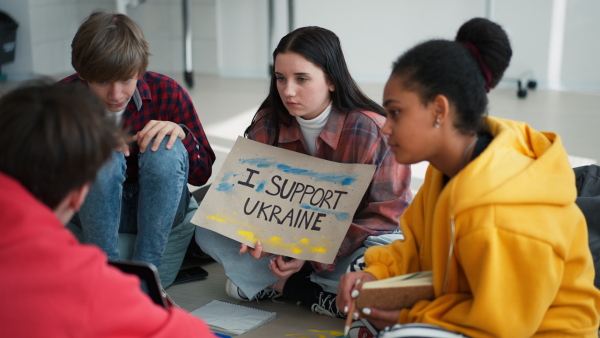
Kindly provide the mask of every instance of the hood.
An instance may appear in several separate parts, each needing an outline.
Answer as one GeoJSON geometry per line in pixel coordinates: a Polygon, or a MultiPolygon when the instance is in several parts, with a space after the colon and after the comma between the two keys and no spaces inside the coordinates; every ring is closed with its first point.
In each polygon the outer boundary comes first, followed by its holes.
{"type": "Polygon", "coordinates": [[[491,204],[524,204],[534,201],[538,204],[545,204],[558,206],[572,204],[576,199],[575,176],[569,163],[567,154],[557,134],[537,131],[522,122],[488,117],[489,132],[495,137],[486,150],[482,153],[449,182],[451,204],[456,215],[470,208],[491,204]]]}

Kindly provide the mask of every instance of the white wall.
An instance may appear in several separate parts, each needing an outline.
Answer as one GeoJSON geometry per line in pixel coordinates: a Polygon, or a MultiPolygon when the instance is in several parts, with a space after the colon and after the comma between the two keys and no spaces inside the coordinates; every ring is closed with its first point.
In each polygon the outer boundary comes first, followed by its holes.
{"type": "Polygon", "coordinates": [[[15,61],[2,65],[2,72],[12,78],[14,78],[16,74],[24,72],[30,72],[33,67],[33,56],[31,52],[31,30],[28,24],[23,25],[24,22],[29,22],[30,15],[28,2],[20,1],[0,0],[0,10],[3,11],[19,23],[16,38],[15,61]]]}
{"type": "Polygon", "coordinates": [[[352,75],[357,81],[374,82],[385,82],[391,71],[391,64],[401,53],[417,43],[432,38],[452,38],[460,24],[475,16],[483,16],[485,8],[482,0],[422,0],[418,1],[402,0],[374,0],[370,1],[354,0],[302,0],[296,2],[296,23],[297,27],[315,25],[330,29],[337,34],[341,41],[344,53],[352,75]]]}
{"type": "Polygon", "coordinates": [[[561,85],[567,88],[573,87],[587,89],[593,89],[598,90],[600,86],[600,67],[598,63],[600,52],[600,1],[582,0],[567,1],[566,22],[564,36],[564,41],[561,85]]]}
{"type": "Polygon", "coordinates": [[[552,20],[552,6],[553,0],[502,0],[495,2],[493,20],[504,27],[509,36],[513,52],[511,63],[505,74],[505,78],[517,78],[526,72],[531,71],[542,88],[548,85],[548,68],[550,44],[550,36],[552,20]]]}
{"type": "Polygon", "coordinates": [[[5,12],[19,23],[17,31],[17,37],[15,55],[15,61],[2,66],[2,71],[12,79],[20,80],[42,75],[51,75],[67,71],[70,67],[70,41],[68,37],[74,29],[78,27],[77,23],[71,20],[62,20],[63,17],[70,18],[76,15],[75,0],[0,0],[0,10],[5,12]]]}
{"type": "MultiPolygon", "coordinates": [[[[0,0],[0,9],[15,19],[19,24],[17,31],[17,43],[14,62],[2,65],[2,71],[9,76],[9,80],[23,80],[43,75],[53,76],[62,75],[73,72],[70,60],[71,56],[71,41],[82,21],[95,9],[116,10],[116,0],[0,0]]],[[[150,59],[150,69],[165,73],[183,73],[183,29],[181,0],[147,0],[138,6],[127,8],[127,13],[140,24],[150,45],[153,55],[150,59]]],[[[194,71],[203,74],[217,74],[216,5],[215,0],[191,0],[191,21],[194,71]]]]}
{"type": "Polygon", "coordinates": [[[266,77],[268,73],[268,57],[267,42],[268,38],[267,1],[263,0],[217,0],[218,26],[219,62],[219,74],[224,76],[237,77],[266,77]]]}
{"type": "MultiPolygon", "coordinates": [[[[507,85],[528,72],[532,72],[540,87],[600,90],[600,69],[597,65],[597,56],[600,51],[600,23],[597,19],[600,14],[600,3],[596,0],[488,0],[417,0],[296,0],[295,5],[295,26],[317,25],[333,30],[340,38],[350,70],[356,80],[363,82],[384,82],[389,74],[392,62],[404,51],[421,41],[432,38],[452,39],[460,25],[469,18],[477,16],[485,17],[488,13],[487,3],[492,4],[493,19],[506,29],[510,37],[514,53],[510,66],[505,75],[507,85]],[[563,12],[558,13],[564,20],[564,30],[560,30],[565,44],[558,54],[551,55],[552,28],[555,23],[553,10],[556,3],[564,3],[563,12]],[[552,57],[559,57],[557,86],[549,83],[548,73],[549,62],[552,57]]],[[[258,54],[254,54],[251,63],[247,57],[251,47],[235,39],[235,29],[245,36],[249,22],[260,26],[267,18],[266,9],[265,13],[253,12],[244,18],[244,26],[231,28],[232,33],[222,38],[233,40],[222,41],[238,53],[232,53],[219,73],[228,76],[239,74],[262,74],[266,60],[261,60],[258,54]],[[231,65],[247,65],[233,72],[229,67],[231,65]]],[[[278,24],[275,44],[287,32],[285,25],[278,24]]],[[[229,7],[235,8],[234,3],[242,6],[248,0],[216,0],[222,2],[227,2],[229,7]]],[[[287,20],[284,14],[278,12],[276,23],[287,20]]],[[[230,14],[224,13],[224,20],[230,14]]],[[[275,1],[280,5],[284,1],[275,1]]]]}
{"type": "Polygon", "coordinates": [[[30,16],[30,26],[32,34],[33,74],[37,75],[46,74],[50,72],[64,72],[71,69],[70,54],[71,34],[78,28],[78,22],[71,20],[64,20],[60,18],[71,18],[77,16],[76,4],[76,0],[29,0],[30,16]]]}
{"type": "MultiPolygon", "coordinates": [[[[149,69],[158,72],[170,74],[182,74],[184,62],[183,47],[183,29],[182,0],[146,0],[136,6],[127,6],[127,13],[140,25],[149,44],[151,53],[149,69]]],[[[218,74],[217,44],[216,37],[216,5],[215,0],[191,0],[190,12],[191,16],[190,21],[192,36],[192,60],[194,67],[194,72],[200,74],[218,74]]],[[[103,8],[112,11],[117,9],[115,0],[77,0],[78,4],[80,21],[89,15],[94,9],[103,8]]]]}
{"type": "MultiPolygon", "coordinates": [[[[151,54],[149,68],[150,70],[168,74],[182,74],[184,62],[183,45],[183,27],[182,0],[146,0],[135,6],[126,6],[126,14],[133,18],[142,28],[146,39],[149,43],[151,54]]],[[[192,36],[192,60],[195,74],[218,74],[218,65],[216,31],[216,0],[190,0],[190,21],[192,36]]],[[[78,25],[94,10],[100,8],[112,11],[117,11],[116,0],[76,0],[78,5],[78,25]]],[[[71,33],[70,40],[74,35],[76,30],[71,33]]]]}
{"type": "MultiPolygon", "coordinates": [[[[128,8],[127,13],[140,24],[150,45],[150,49],[153,55],[150,59],[149,69],[163,73],[171,74],[175,73],[182,74],[184,69],[182,0],[145,0],[147,1],[133,8],[128,8]]],[[[190,22],[192,34],[192,59],[194,72],[198,74],[218,74],[218,65],[216,31],[216,0],[191,0],[190,16],[190,22]]]]}
{"type": "MultiPolygon", "coordinates": [[[[486,3],[493,3],[493,18],[508,31],[515,54],[506,75],[506,79],[516,78],[531,70],[541,87],[600,90],[600,71],[596,59],[600,52],[600,3],[596,0],[382,0],[295,0],[295,26],[318,25],[331,29],[339,36],[351,71],[356,80],[363,82],[382,82],[386,80],[392,63],[400,54],[418,42],[432,38],[452,38],[461,23],[474,16],[486,16],[486,3]],[[557,17],[564,19],[564,27],[559,29],[559,36],[553,35],[557,17]],[[562,48],[557,52],[552,50],[555,41],[562,41],[562,48]],[[551,65],[550,60],[559,60],[558,66],[551,65]],[[550,74],[549,67],[557,74],[550,74]]],[[[275,33],[270,47],[268,43],[268,0],[191,0],[193,48],[193,66],[195,74],[208,74],[232,77],[267,77],[272,50],[281,37],[287,33],[287,1],[275,0],[275,33]]],[[[116,0],[0,0],[0,8],[20,22],[17,34],[16,61],[2,66],[3,72],[14,79],[38,75],[61,75],[72,71],[70,64],[70,42],[80,23],[95,8],[116,9],[116,0]]],[[[150,69],[175,75],[183,72],[183,40],[181,0],[147,0],[136,7],[128,8],[128,13],[142,26],[151,49],[150,69]]]]}

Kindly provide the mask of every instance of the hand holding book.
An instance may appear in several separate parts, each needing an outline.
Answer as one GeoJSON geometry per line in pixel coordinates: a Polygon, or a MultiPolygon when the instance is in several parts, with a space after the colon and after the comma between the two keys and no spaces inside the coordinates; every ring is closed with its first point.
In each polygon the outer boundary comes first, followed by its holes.
{"type": "Polygon", "coordinates": [[[338,289],[338,295],[336,298],[336,305],[340,311],[346,314],[351,317],[353,314],[349,310],[351,306],[353,299],[351,296],[352,292],[356,290],[360,290],[361,284],[367,281],[374,281],[377,279],[372,274],[363,272],[353,272],[344,274],[341,278],[340,283],[338,289]]]}
{"type": "Polygon", "coordinates": [[[355,320],[359,317],[367,319],[373,325],[379,329],[396,324],[401,308],[410,308],[418,301],[424,299],[434,299],[432,271],[424,271],[411,274],[403,275],[380,280],[376,280],[372,274],[364,272],[348,273],[341,278],[337,301],[338,308],[355,320]],[[351,302],[356,302],[355,311],[358,316],[354,316],[353,310],[349,311],[351,302]],[[356,283],[360,278],[361,282],[356,283]]]}
{"type": "Polygon", "coordinates": [[[357,308],[374,308],[384,310],[396,310],[404,308],[410,308],[417,302],[424,299],[433,299],[434,295],[432,275],[432,271],[422,271],[419,272],[397,276],[385,279],[372,281],[363,283],[362,287],[356,301],[357,308]]]}

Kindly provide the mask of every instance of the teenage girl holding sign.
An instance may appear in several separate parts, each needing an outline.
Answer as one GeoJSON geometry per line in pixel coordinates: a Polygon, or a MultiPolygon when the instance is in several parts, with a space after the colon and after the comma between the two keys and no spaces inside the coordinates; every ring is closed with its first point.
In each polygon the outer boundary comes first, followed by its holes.
{"type": "Polygon", "coordinates": [[[281,294],[309,306],[315,312],[332,316],[345,317],[334,305],[340,276],[346,272],[361,270],[362,255],[367,246],[384,243],[402,237],[398,233],[398,219],[412,199],[410,188],[410,166],[396,163],[387,143],[387,137],[381,132],[385,119],[385,110],[361,92],[349,73],[338,37],[331,31],[318,27],[302,27],[283,37],[273,53],[274,64],[269,94],[260,107],[246,133],[246,137],[259,142],[337,162],[372,164],[378,166],[373,178],[358,208],[333,264],[328,265],[264,253],[259,241],[253,249],[201,227],[196,228],[196,241],[203,250],[223,265],[228,278],[227,293],[238,300],[266,299],[281,294]]]}

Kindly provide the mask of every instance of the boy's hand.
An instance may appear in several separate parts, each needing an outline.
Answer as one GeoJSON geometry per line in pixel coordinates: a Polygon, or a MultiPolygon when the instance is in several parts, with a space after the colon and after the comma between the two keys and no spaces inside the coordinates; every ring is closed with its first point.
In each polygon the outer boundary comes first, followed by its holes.
{"type": "Polygon", "coordinates": [[[151,150],[156,151],[165,136],[169,136],[169,141],[167,142],[166,149],[171,149],[177,138],[182,140],[186,137],[184,130],[176,123],[169,121],[163,121],[153,120],[148,122],[144,128],[135,135],[133,136],[133,140],[138,142],[140,153],[144,153],[150,142],[154,139],[154,141],[151,150]]]}
{"type": "Polygon", "coordinates": [[[128,157],[130,154],[129,147],[125,140],[121,140],[121,144],[115,149],[117,152],[122,152],[125,157],[128,157]]]}

